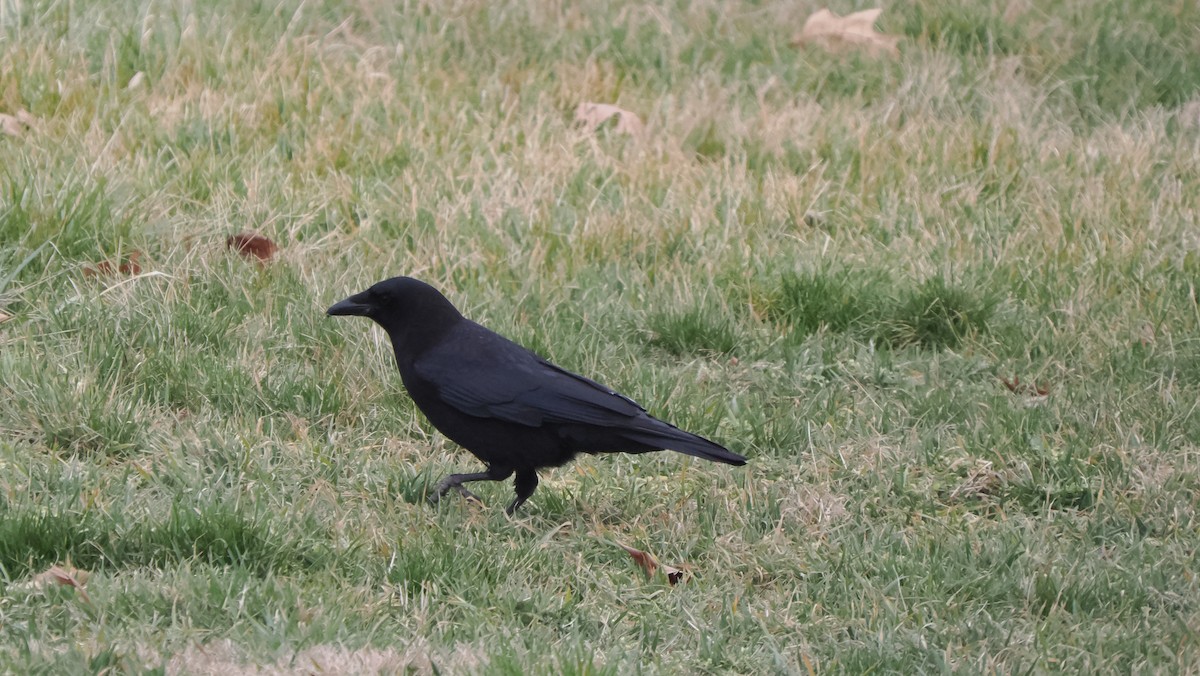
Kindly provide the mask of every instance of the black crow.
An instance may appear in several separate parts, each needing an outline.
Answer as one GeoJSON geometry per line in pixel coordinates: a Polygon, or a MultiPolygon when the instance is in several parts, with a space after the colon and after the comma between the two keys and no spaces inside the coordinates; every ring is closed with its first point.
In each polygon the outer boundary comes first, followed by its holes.
{"type": "Polygon", "coordinates": [[[643,452],[667,449],[713,461],[742,466],[746,459],[713,442],[652,417],[636,402],[594,381],[561,368],[521,346],[464,317],[438,290],[414,278],[396,277],[378,283],[331,306],[326,314],[365,316],[379,324],[390,336],[402,381],[417,406],[443,434],[475,455],[488,467],[486,472],[452,474],[439,483],[431,500],[435,503],[452,488],[469,498],[476,498],[461,484],[481,480],[503,481],[515,473],[515,498],[506,510],[510,515],[528,499],[538,485],[537,469],[564,465],[578,453],[643,452]]]}

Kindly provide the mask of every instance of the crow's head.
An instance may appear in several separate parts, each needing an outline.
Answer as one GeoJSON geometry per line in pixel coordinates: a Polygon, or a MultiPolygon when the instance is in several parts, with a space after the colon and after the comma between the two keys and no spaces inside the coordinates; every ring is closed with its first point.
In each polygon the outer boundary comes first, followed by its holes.
{"type": "Polygon", "coordinates": [[[461,315],[441,293],[428,284],[409,277],[394,277],[375,284],[366,290],[348,297],[328,308],[327,314],[331,316],[363,316],[372,319],[390,333],[394,340],[406,334],[417,332],[426,334],[436,333],[438,328],[447,328],[462,319],[461,315]]]}

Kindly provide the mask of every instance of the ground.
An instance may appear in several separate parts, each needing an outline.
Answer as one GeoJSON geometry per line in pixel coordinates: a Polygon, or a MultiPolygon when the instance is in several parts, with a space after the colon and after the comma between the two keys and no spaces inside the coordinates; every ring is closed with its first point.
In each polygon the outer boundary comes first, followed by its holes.
{"type": "MultiPolygon", "coordinates": [[[[0,2],[0,185],[0,672],[656,673],[1193,672],[1198,670],[1200,496],[1200,227],[1200,8],[1187,2],[899,0],[884,6],[875,28],[900,38],[895,52],[790,42],[818,3],[697,0],[650,4],[620,1],[0,2]],[[479,485],[483,506],[452,498],[433,508],[423,498],[442,475],[480,466],[429,426],[404,395],[385,336],[368,322],[326,319],[325,306],[396,273],[419,277],[442,289],[467,315],[560,363],[623,391],[661,417],[751,458],[739,469],[672,454],[590,457],[544,474],[541,488],[514,519],[503,515],[511,485],[479,485]],[[574,120],[580,103],[612,103],[639,116],[643,130],[610,121],[594,129],[574,120]],[[227,248],[227,236],[255,231],[279,246],[266,263],[227,248]],[[621,543],[685,570],[682,582],[645,576],[621,543]]],[[[865,8],[837,1],[838,15],[865,8]]]]}

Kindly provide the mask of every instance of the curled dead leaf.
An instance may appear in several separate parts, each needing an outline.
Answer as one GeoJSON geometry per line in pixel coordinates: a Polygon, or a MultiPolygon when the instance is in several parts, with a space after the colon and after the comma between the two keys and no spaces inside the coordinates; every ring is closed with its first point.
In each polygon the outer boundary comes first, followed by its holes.
{"type": "Polygon", "coordinates": [[[575,121],[588,127],[592,131],[596,130],[611,118],[616,117],[617,121],[615,129],[618,133],[623,133],[639,138],[644,132],[644,126],[639,116],[634,113],[614,105],[588,102],[584,102],[579,104],[575,112],[575,121]]]}
{"type": "Polygon", "coordinates": [[[90,603],[90,599],[83,587],[87,582],[90,576],[89,572],[73,568],[69,565],[65,566],[54,565],[34,578],[35,585],[43,586],[50,583],[74,588],[86,602],[90,603]]]}
{"type": "Polygon", "coordinates": [[[7,314],[0,310],[0,324],[1,324],[12,319],[13,317],[7,314]]]}
{"type": "Polygon", "coordinates": [[[94,277],[107,276],[117,274],[129,276],[134,276],[140,274],[142,270],[138,261],[141,255],[140,251],[135,250],[129,254],[125,260],[116,264],[110,261],[103,261],[99,263],[94,267],[85,267],[83,273],[85,277],[94,277]]]}
{"type": "Polygon", "coordinates": [[[680,568],[660,563],[649,553],[618,542],[617,544],[629,554],[648,577],[652,578],[660,568],[670,584],[674,585],[685,579],[686,571],[680,568]]]}
{"type": "Polygon", "coordinates": [[[11,136],[18,137],[23,136],[25,132],[35,126],[36,119],[26,110],[22,109],[12,115],[3,113],[0,113],[0,132],[11,136]]]}
{"type": "Polygon", "coordinates": [[[898,56],[897,45],[901,37],[879,33],[875,30],[874,24],[883,10],[878,8],[860,11],[844,16],[838,16],[825,7],[810,16],[800,31],[791,40],[792,46],[802,46],[810,44],[816,44],[833,53],[839,53],[848,49],[861,49],[872,55],[887,54],[891,56],[898,56]]]}
{"type": "Polygon", "coordinates": [[[241,232],[227,238],[226,242],[227,248],[248,257],[254,257],[261,263],[268,261],[277,253],[278,247],[273,241],[259,234],[248,232],[241,232]]]}
{"type": "Polygon", "coordinates": [[[1048,385],[1035,383],[1031,384],[1028,383],[1022,384],[1017,375],[1010,380],[1000,376],[999,380],[1014,394],[1019,394],[1029,396],[1043,397],[1048,396],[1050,390],[1048,385]]]}
{"type": "Polygon", "coordinates": [[[663,571],[671,585],[674,585],[684,580],[686,575],[684,570],[667,565],[663,565],[663,571]]]}

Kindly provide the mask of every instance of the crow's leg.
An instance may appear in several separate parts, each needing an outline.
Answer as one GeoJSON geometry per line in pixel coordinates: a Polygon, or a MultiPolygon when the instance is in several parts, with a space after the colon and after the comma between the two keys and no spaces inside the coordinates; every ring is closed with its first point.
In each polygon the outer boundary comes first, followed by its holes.
{"type": "Polygon", "coordinates": [[[452,474],[444,478],[437,486],[434,493],[430,497],[431,503],[436,503],[447,493],[452,489],[457,490],[460,494],[469,499],[479,500],[477,496],[464,487],[462,483],[473,481],[486,480],[490,478],[488,472],[472,473],[452,474]]]}
{"type": "Polygon", "coordinates": [[[463,497],[480,502],[479,498],[463,486],[463,483],[482,480],[501,481],[506,479],[512,474],[512,470],[496,466],[490,466],[486,472],[452,474],[444,478],[437,486],[433,495],[429,497],[430,502],[436,504],[447,493],[451,490],[457,490],[463,497]]]}
{"type": "Polygon", "coordinates": [[[521,470],[516,472],[516,476],[514,481],[514,485],[516,492],[516,496],[512,503],[506,508],[506,513],[511,516],[532,494],[535,490],[538,484],[538,478],[535,470],[521,470]]]}

